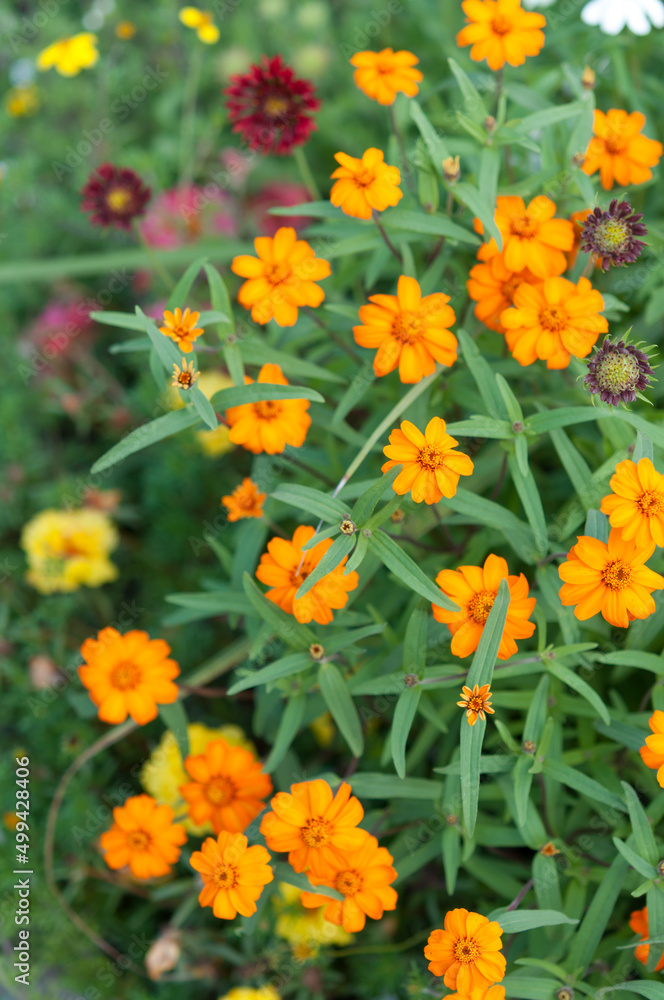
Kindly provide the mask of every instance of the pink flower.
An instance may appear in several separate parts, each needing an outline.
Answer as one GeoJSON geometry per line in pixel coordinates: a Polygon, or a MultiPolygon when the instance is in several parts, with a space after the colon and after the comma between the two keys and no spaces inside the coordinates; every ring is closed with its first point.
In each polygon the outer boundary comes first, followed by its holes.
{"type": "Polygon", "coordinates": [[[280,227],[291,227],[297,230],[303,229],[314,220],[310,217],[301,215],[287,216],[269,214],[270,208],[302,204],[311,200],[307,190],[303,185],[296,183],[274,181],[265,185],[250,201],[250,209],[254,216],[256,227],[261,235],[274,236],[280,227]]]}
{"type": "Polygon", "coordinates": [[[238,231],[235,200],[232,195],[213,184],[203,187],[192,185],[168,189],[153,200],[140,227],[148,245],[164,248],[174,248],[203,239],[221,234],[234,237],[238,231]]]}

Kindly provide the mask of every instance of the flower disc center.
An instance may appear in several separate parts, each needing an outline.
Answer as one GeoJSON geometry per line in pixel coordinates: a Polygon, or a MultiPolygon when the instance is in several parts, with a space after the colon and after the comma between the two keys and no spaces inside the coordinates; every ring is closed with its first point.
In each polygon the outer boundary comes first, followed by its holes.
{"type": "Polygon", "coordinates": [[[128,844],[131,850],[138,851],[147,850],[151,842],[151,836],[146,832],[139,829],[128,833],[127,838],[128,844]]]}
{"type": "Polygon", "coordinates": [[[481,951],[477,944],[473,938],[461,938],[456,943],[454,947],[454,955],[457,960],[463,964],[470,964],[476,961],[481,956],[481,951]]]}
{"type": "Polygon", "coordinates": [[[632,576],[632,569],[630,565],[622,560],[618,559],[608,564],[602,574],[602,579],[604,583],[610,590],[619,591],[624,589],[629,586],[632,576]]]}
{"type": "Polygon", "coordinates": [[[233,782],[229,779],[223,776],[215,776],[205,787],[205,793],[206,797],[211,804],[217,806],[221,806],[226,805],[234,799],[236,795],[236,788],[233,782]]]}
{"type": "Polygon", "coordinates": [[[122,661],[114,667],[110,679],[113,687],[122,690],[133,689],[137,686],[141,679],[141,672],[138,666],[134,663],[130,661],[122,661]]]}
{"type": "Polygon", "coordinates": [[[473,621],[477,624],[484,624],[488,618],[495,599],[495,594],[488,591],[480,591],[469,601],[468,612],[473,621]]]}
{"type": "Polygon", "coordinates": [[[318,849],[328,844],[331,838],[332,831],[329,823],[321,818],[311,818],[302,829],[301,835],[304,842],[311,848],[318,849]]]}
{"type": "Polygon", "coordinates": [[[664,494],[654,491],[645,491],[637,500],[636,502],[642,513],[648,517],[664,512],[664,494]]]}
{"type": "Polygon", "coordinates": [[[237,883],[237,870],[235,866],[224,863],[221,863],[214,868],[212,875],[212,880],[219,888],[228,890],[233,888],[237,883]]]}
{"type": "Polygon", "coordinates": [[[568,322],[567,314],[561,309],[557,307],[548,307],[541,312],[540,317],[540,322],[543,327],[549,331],[558,333],[565,328],[568,322]]]}
{"type": "Polygon", "coordinates": [[[335,885],[336,890],[340,892],[345,896],[354,895],[359,892],[362,886],[362,878],[356,871],[348,870],[339,873],[336,878],[335,885]]]}

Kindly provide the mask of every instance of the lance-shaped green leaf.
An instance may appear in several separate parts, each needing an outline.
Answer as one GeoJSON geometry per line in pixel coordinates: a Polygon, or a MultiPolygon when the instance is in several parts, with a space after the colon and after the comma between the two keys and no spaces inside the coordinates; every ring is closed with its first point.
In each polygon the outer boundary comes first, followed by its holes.
{"type": "Polygon", "coordinates": [[[380,530],[373,533],[369,541],[369,548],[397,578],[408,587],[436,605],[451,611],[458,611],[458,606],[448,599],[401,548],[395,541],[386,534],[380,530]]]}
{"type": "Polygon", "coordinates": [[[529,563],[536,562],[537,556],[532,529],[509,510],[497,503],[460,487],[453,498],[444,498],[442,504],[469,519],[471,523],[483,524],[501,531],[516,553],[529,563]]]}
{"type": "Polygon", "coordinates": [[[622,812],[627,812],[627,808],[623,800],[606,788],[602,784],[578,770],[549,758],[542,763],[542,769],[545,775],[578,792],[583,796],[603,803],[622,812]]]}
{"type": "Polygon", "coordinates": [[[421,135],[435,169],[442,177],[442,169],[441,164],[443,160],[450,156],[450,149],[421,108],[417,101],[410,99],[410,114],[421,135]]]}
{"type": "Polygon", "coordinates": [[[281,658],[265,667],[248,674],[232,685],[228,690],[228,695],[232,696],[242,691],[265,684],[300,673],[312,666],[313,662],[310,655],[306,653],[294,653],[281,658]]]}
{"type": "Polygon", "coordinates": [[[589,684],[570,669],[556,662],[547,662],[547,670],[556,677],[583,697],[595,710],[606,725],[610,724],[611,718],[609,710],[599,695],[589,684]]]}
{"type": "Polygon", "coordinates": [[[347,685],[339,670],[334,664],[327,662],[320,665],[318,673],[318,683],[325,702],[336,724],[354,756],[360,758],[364,745],[364,738],[360,718],[347,685]]]}
{"type": "Polygon", "coordinates": [[[391,732],[391,750],[396,772],[400,778],[404,778],[406,774],[406,762],[405,758],[407,741],[423,690],[419,685],[415,687],[407,687],[401,692],[395,708],[391,732]]]}
{"type": "Polygon", "coordinates": [[[376,506],[390,487],[401,470],[397,467],[389,470],[375,482],[362,494],[357,499],[350,513],[350,519],[360,528],[365,528],[367,520],[371,517],[376,506]]]}
{"type": "Polygon", "coordinates": [[[317,565],[306,578],[300,586],[296,594],[296,599],[301,598],[326,575],[334,571],[350,553],[354,547],[355,541],[354,535],[341,534],[324,554],[317,565]]]}
{"type": "Polygon", "coordinates": [[[122,312],[104,311],[94,311],[89,314],[91,319],[100,324],[122,329],[128,329],[145,332],[145,325],[142,316],[122,312]]]}
{"type": "Polygon", "coordinates": [[[345,379],[328,369],[283,351],[276,349],[257,339],[242,339],[237,345],[243,360],[248,364],[261,365],[267,363],[278,364],[286,376],[290,378],[317,379],[330,382],[345,383],[345,379]]]}
{"type": "Polygon", "coordinates": [[[621,782],[628,808],[636,848],[640,855],[649,862],[651,866],[656,866],[660,858],[660,853],[658,849],[651,824],[636,792],[628,782],[621,782]]]}
{"type": "Polygon", "coordinates": [[[658,875],[656,868],[641,857],[639,853],[632,848],[617,837],[612,838],[615,847],[632,868],[644,877],[648,879],[656,879],[658,875]]]}
{"type": "Polygon", "coordinates": [[[502,251],[502,235],[495,221],[495,204],[489,204],[485,199],[477,187],[467,182],[457,182],[452,189],[453,196],[479,218],[484,227],[485,239],[493,238],[498,246],[502,251]]]}
{"type": "Polygon", "coordinates": [[[278,728],[271,751],[263,766],[263,770],[269,773],[275,770],[286,754],[299,730],[303,720],[306,703],[306,694],[298,693],[289,698],[285,708],[281,716],[278,728]]]}
{"type": "Polygon", "coordinates": [[[654,456],[652,439],[640,430],[638,430],[632,459],[637,465],[641,458],[648,458],[652,463],[654,456]]]}
{"type": "Polygon", "coordinates": [[[642,433],[649,436],[658,447],[664,447],[664,429],[661,425],[651,422],[628,410],[621,410],[619,416],[614,414],[613,409],[603,409],[591,405],[584,407],[564,407],[533,415],[526,420],[526,429],[533,433],[544,433],[556,427],[561,427],[599,420],[612,419],[618,421],[625,421],[642,433]]]}
{"type": "MultiPolygon", "coordinates": [[[[657,883],[647,890],[646,900],[649,936],[656,938],[664,936],[664,893],[657,883]]],[[[654,972],[662,956],[661,952],[656,946],[649,949],[646,967],[649,972],[654,972]]]]}
{"type": "Polygon", "coordinates": [[[501,440],[512,440],[514,435],[509,421],[478,415],[471,415],[470,419],[451,423],[447,427],[447,431],[457,437],[474,437],[501,440]]]}
{"type": "Polygon", "coordinates": [[[584,530],[584,534],[603,542],[607,544],[609,535],[609,522],[607,516],[600,511],[592,508],[587,511],[584,530]]]}
{"type": "Polygon", "coordinates": [[[457,63],[454,59],[449,58],[448,63],[459,86],[463,99],[466,112],[471,119],[478,124],[484,123],[488,113],[486,106],[479,92],[463,69],[457,63]]]}
{"type": "Polygon", "coordinates": [[[628,864],[622,856],[617,855],[608,869],[604,871],[602,879],[577,931],[572,940],[566,966],[571,973],[579,974],[583,972],[592,960],[609,921],[613,914],[615,905],[622,888],[628,869],[628,864]]]}
{"type": "Polygon", "coordinates": [[[166,304],[166,309],[172,311],[177,307],[184,309],[187,304],[187,297],[201,269],[206,263],[208,258],[204,256],[192,262],[182,276],[171,293],[166,304]]]}
{"type": "Polygon", "coordinates": [[[91,472],[95,474],[118,464],[131,455],[153,444],[172,436],[177,433],[200,422],[200,416],[192,406],[187,408],[170,412],[152,421],[146,423],[131,432],[99,458],[91,468],[91,472]]]}
{"type": "MultiPolygon", "coordinates": [[[[611,1000],[611,994],[616,991],[622,991],[632,993],[643,997],[647,1000],[664,1000],[664,984],[652,981],[642,980],[632,980],[598,990],[595,994],[595,1000],[611,1000]]],[[[657,948],[652,950],[657,954],[657,948]]]]}
{"type": "Polygon", "coordinates": [[[286,613],[277,605],[266,598],[246,571],[243,577],[243,588],[251,604],[261,619],[274,627],[278,634],[287,644],[300,649],[308,649],[311,644],[319,642],[316,636],[306,625],[298,622],[293,616],[286,613]]]}
{"type": "Polygon", "coordinates": [[[218,324],[218,332],[220,339],[225,340],[231,334],[235,333],[232,304],[226,285],[217,269],[212,264],[205,264],[204,268],[207,276],[211,301],[213,309],[223,314],[226,318],[218,324]]]}
{"type": "Polygon", "coordinates": [[[267,400],[304,399],[316,402],[324,402],[324,398],[316,391],[305,387],[257,382],[248,385],[232,387],[218,391],[211,399],[213,406],[219,410],[223,410],[240,405],[251,404],[267,400]]]}
{"type": "Polygon", "coordinates": [[[181,756],[183,761],[189,754],[188,717],[182,700],[179,696],[176,701],[170,704],[159,704],[158,709],[159,715],[167,728],[173,735],[177,743],[181,756]]]}
{"type": "Polygon", "coordinates": [[[450,896],[454,893],[460,864],[461,846],[461,837],[458,825],[457,823],[446,826],[442,833],[441,840],[443,866],[444,870],[446,890],[450,896]]]}
{"type": "Polygon", "coordinates": [[[460,343],[464,359],[474,379],[479,392],[487,409],[489,415],[496,419],[504,419],[507,415],[504,407],[504,403],[494,376],[491,366],[481,353],[475,342],[464,329],[458,329],[456,333],[460,343]]]}
{"type": "Polygon", "coordinates": [[[219,615],[228,613],[241,614],[251,613],[252,609],[249,605],[245,594],[226,590],[187,593],[174,593],[166,596],[166,601],[181,607],[207,612],[211,615],[219,615]]]}
{"type": "Polygon", "coordinates": [[[510,592],[507,580],[502,580],[499,587],[489,615],[483,628],[482,633],[467,676],[466,684],[471,688],[477,683],[480,687],[491,683],[500,644],[503,635],[506,618],[510,602],[510,592]]]}
{"type": "Polygon", "coordinates": [[[504,908],[493,910],[488,916],[489,920],[496,920],[502,928],[504,933],[516,933],[540,927],[557,926],[566,924],[571,925],[577,924],[578,920],[570,917],[562,912],[551,910],[541,910],[533,909],[508,911],[504,908]]]}
{"type": "Polygon", "coordinates": [[[335,889],[327,886],[313,886],[305,873],[296,873],[289,864],[277,862],[274,866],[275,879],[279,882],[281,882],[294,886],[300,890],[311,894],[324,896],[331,899],[343,900],[345,897],[335,889]]]}
{"type": "Polygon", "coordinates": [[[337,526],[348,516],[348,508],[343,502],[320,491],[309,487],[289,483],[280,486],[270,495],[275,499],[304,510],[322,520],[337,526]]]}
{"type": "Polygon", "coordinates": [[[528,467],[527,474],[523,472],[515,457],[511,455],[507,457],[512,479],[518,493],[529,523],[533,532],[536,548],[541,557],[546,554],[548,547],[548,536],[546,520],[540,495],[532,472],[528,467]]]}
{"type": "Polygon", "coordinates": [[[427,637],[429,618],[429,606],[420,600],[413,610],[407,624],[404,639],[403,666],[405,674],[415,674],[421,679],[424,675],[426,664],[427,637]]]}
{"type": "Polygon", "coordinates": [[[350,780],[354,792],[359,798],[380,799],[389,799],[396,798],[437,801],[441,796],[443,788],[442,783],[420,778],[400,778],[396,775],[385,774],[378,772],[356,772],[350,780]]]}
{"type": "Polygon", "coordinates": [[[475,246],[480,242],[477,235],[453,222],[445,215],[394,209],[385,218],[385,227],[389,235],[393,233],[398,238],[398,230],[406,230],[410,232],[421,233],[431,236],[446,237],[455,241],[475,246]]]}
{"type": "Polygon", "coordinates": [[[556,991],[561,987],[560,981],[546,977],[526,977],[519,974],[507,975],[500,984],[506,989],[506,995],[512,1000],[552,1000],[555,996],[556,991]]]}

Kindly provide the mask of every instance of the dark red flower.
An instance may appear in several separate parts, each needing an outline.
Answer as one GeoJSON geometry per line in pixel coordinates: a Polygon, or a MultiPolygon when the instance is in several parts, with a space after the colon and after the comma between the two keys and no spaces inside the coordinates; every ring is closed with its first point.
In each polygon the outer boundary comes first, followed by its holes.
{"type": "Polygon", "coordinates": [[[231,85],[224,92],[227,96],[227,110],[235,132],[241,133],[251,149],[257,150],[266,155],[273,153],[283,155],[289,154],[295,147],[305,143],[316,126],[310,114],[319,108],[320,103],[314,95],[313,85],[307,80],[298,79],[291,68],[283,62],[281,56],[277,55],[271,60],[263,56],[261,65],[252,65],[249,72],[231,77],[231,85]]]}
{"type": "Polygon", "coordinates": [[[624,266],[637,260],[647,245],[636,237],[647,236],[647,228],[642,222],[643,217],[642,213],[635,213],[628,202],[612,199],[608,210],[604,211],[598,206],[586,218],[581,236],[580,250],[595,255],[596,261],[605,272],[612,266],[624,266]]]}
{"type": "Polygon", "coordinates": [[[588,373],[583,380],[592,394],[599,394],[602,401],[616,407],[622,403],[633,402],[638,396],[642,399],[641,391],[650,385],[650,378],[654,373],[647,353],[624,341],[613,342],[607,337],[588,363],[588,373]]]}
{"type": "Polygon", "coordinates": [[[105,162],[91,174],[81,193],[83,198],[81,210],[85,212],[92,212],[91,221],[94,225],[107,226],[114,225],[122,229],[129,230],[134,219],[144,214],[145,208],[151,196],[151,189],[145,185],[139,176],[132,169],[117,167],[105,162]]]}

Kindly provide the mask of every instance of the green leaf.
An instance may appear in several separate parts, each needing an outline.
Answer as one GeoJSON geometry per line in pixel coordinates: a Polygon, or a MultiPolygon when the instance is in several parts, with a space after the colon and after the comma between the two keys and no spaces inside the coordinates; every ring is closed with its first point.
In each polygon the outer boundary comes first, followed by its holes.
{"type": "Polygon", "coordinates": [[[254,403],[267,400],[303,399],[321,403],[326,400],[316,391],[308,388],[296,386],[255,382],[248,385],[232,387],[218,391],[213,395],[211,402],[216,409],[223,410],[241,405],[254,403]]]}
{"type": "Polygon", "coordinates": [[[389,470],[371,485],[356,501],[350,513],[350,519],[361,529],[365,527],[375,508],[386,492],[392,485],[400,470],[396,467],[389,470]]]}
{"type": "Polygon", "coordinates": [[[128,434],[95,462],[91,469],[91,474],[96,474],[122,462],[131,455],[147,447],[196,424],[200,422],[200,417],[193,407],[173,411],[144,424],[128,434]]]}
{"type": "Polygon", "coordinates": [[[501,158],[499,150],[495,147],[491,146],[485,146],[482,151],[480,159],[479,186],[480,194],[485,204],[492,205],[496,205],[497,190],[501,164],[501,158]]]}
{"type": "Polygon", "coordinates": [[[472,523],[479,523],[500,530],[518,555],[529,563],[535,562],[539,557],[535,549],[533,533],[530,527],[501,505],[460,487],[453,498],[441,501],[445,506],[469,518],[472,523]]]}
{"type": "Polygon", "coordinates": [[[391,751],[396,771],[400,778],[404,778],[406,774],[406,763],[405,754],[407,741],[422,693],[421,685],[414,687],[407,687],[401,692],[395,708],[391,732],[391,751]]]}
{"type": "Polygon", "coordinates": [[[171,704],[159,704],[158,709],[159,715],[167,729],[171,731],[177,743],[183,763],[190,752],[189,746],[188,725],[188,720],[182,699],[179,696],[176,701],[171,704]]]}
{"type": "Polygon", "coordinates": [[[507,975],[500,984],[506,989],[506,995],[512,1000],[552,1000],[555,996],[555,992],[560,988],[561,984],[558,980],[541,977],[525,977],[518,974],[507,975]]]}
{"type": "Polygon", "coordinates": [[[322,201],[317,201],[305,202],[291,206],[284,206],[274,207],[269,209],[269,214],[277,216],[303,216],[311,218],[344,218],[340,208],[334,206],[327,200],[322,201]]]}
{"type": "Polygon", "coordinates": [[[556,428],[551,431],[551,438],[562,464],[581,502],[586,509],[599,501],[595,498],[598,490],[592,479],[592,472],[585,460],[562,429],[556,428]]]}
{"type": "Polygon", "coordinates": [[[312,666],[313,662],[310,656],[306,653],[294,653],[281,658],[263,668],[246,675],[232,685],[228,690],[228,696],[232,696],[242,691],[300,673],[312,666]]]}
{"type": "Polygon", "coordinates": [[[596,654],[595,659],[602,663],[606,664],[624,666],[647,670],[652,672],[659,676],[664,676],[664,659],[662,656],[638,650],[619,650],[606,654],[596,654]]]}
{"type": "Polygon", "coordinates": [[[632,458],[637,465],[641,458],[649,458],[652,463],[654,458],[653,443],[650,437],[645,434],[639,429],[637,435],[636,442],[632,458]]]}
{"type": "Polygon", "coordinates": [[[539,492],[530,468],[525,475],[520,468],[514,456],[508,455],[508,462],[513,482],[518,493],[529,523],[533,532],[536,549],[541,558],[545,555],[548,549],[548,536],[546,520],[539,492]]]}
{"type": "Polygon", "coordinates": [[[404,637],[403,666],[405,674],[416,674],[419,678],[423,678],[426,665],[427,635],[429,620],[429,606],[420,600],[413,610],[409,618],[404,637]]]}
{"type": "Polygon", "coordinates": [[[166,596],[166,601],[177,606],[203,611],[211,615],[218,615],[230,613],[241,614],[251,613],[245,594],[226,590],[211,591],[188,593],[174,593],[166,596]]]}
{"type": "Polygon", "coordinates": [[[283,759],[299,730],[303,720],[306,703],[306,694],[298,693],[289,698],[281,717],[271,751],[263,766],[265,772],[270,773],[276,769],[283,759]]]}
{"type": "Polygon", "coordinates": [[[579,116],[584,111],[585,101],[577,101],[566,104],[559,105],[536,112],[521,119],[515,126],[515,132],[525,135],[536,130],[542,130],[560,122],[579,116]]]}
{"type": "Polygon", "coordinates": [[[212,308],[225,315],[226,319],[218,324],[218,332],[220,339],[224,340],[231,334],[235,333],[235,324],[233,318],[233,310],[230,297],[224,281],[216,268],[212,265],[205,263],[204,268],[207,276],[212,308]]]}
{"type": "Polygon", "coordinates": [[[537,744],[541,736],[545,724],[548,707],[549,677],[543,674],[536,688],[527,712],[523,733],[523,741],[530,741],[537,744]]]}
{"type": "Polygon", "coordinates": [[[595,993],[595,1000],[601,1000],[616,991],[622,991],[634,993],[649,1000],[664,1000],[664,984],[652,981],[640,980],[632,980],[623,983],[601,989],[595,993]]]}
{"type": "Polygon", "coordinates": [[[551,759],[546,759],[541,766],[545,775],[562,784],[577,791],[583,796],[603,803],[622,812],[627,812],[627,807],[621,799],[594,779],[573,768],[551,759]]]}
{"type": "Polygon", "coordinates": [[[532,758],[524,753],[521,754],[513,768],[514,796],[516,812],[516,819],[519,826],[523,826],[527,820],[530,790],[532,785],[533,777],[531,770],[532,758]]]}
{"type": "Polygon", "coordinates": [[[612,839],[615,847],[628,863],[632,867],[644,877],[648,879],[656,879],[658,874],[656,868],[643,859],[640,855],[619,838],[614,836],[612,839]]]}
{"type": "MultiPolygon", "coordinates": [[[[649,935],[655,938],[664,936],[664,893],[657,883],[647,890],[646,899],[649,935]]],[[[658,964],[662,954],[661,950],[655,947],[650,947],[646,967],[649,972],[654,972],[658,964]]]]}
{"type": "Polygon", "coordinates": [[[300,890],[311,894],[324,896],[328,898],[339,900],[343,900],[344,896],[336,890],[327,886],[313,886],[305,873],[296,873],[289,864],[278,862],[273,864],[273,868],[276,881],[285,883],[294,886],[300,890]]]}
{"type": "Polygon", "coordinates": [[[648,861],[650,865],[656,866],[660,858],[660,853],[658,849],[651,824],[636,792],[629,783],[621,781],[627,804],[635,843],[637,850],[642,857],[648,861]]]}
{"type": "MultiPolygon", "coordinates": [[[[238,342],[237,346],[245,363],[263,366],[264,363],[278,364],[286,376],[290,378],[317,379],[330,382],[345,383],[345,379],[326,368],[274,348],[257,339],[244,339],[238,342]]],[[[355,310],[355,319],[357,319],[357,310],[355,310]]]]}
{"type": "Polygon", "coordinates": [[[462,805],[465,831],[469,839],[473,837],[477,817],[480,780],[480,763],[481,751],[487,722],[478,718],[472,727],[469,723],[464,713],[461,719],[460,742],[460,755],[461,773],[460,778],[462,805]]]}
{"type": "Polygon", "coordinates": [[[412,233],[419,233],[431,236],[445,237],[455,241],[477,247],[480,242],[479,237],[474,233],[451,221],[446,215],[420,212],[397,209],[393,209],[386,216],[384,225],[389,236],[394,231],[405,230],[412,233]]]}
{"type": "Polygon", "coordinates": [[[355,535],[341,534],[324,554],[317,565],[301,584],[296,594],[296,599],[303,597],[317,583],[326,575],[334,571],[353,549],[355,544],[355,535]]]}
{"type": "Polygon", "coordinates": [[[498,420],[505,417],[504,404],[495,379],[493,370],[481,353],[475,342],[464,329],[457,329],[456,334],[460,343],[464,359],[474,379],[487,410],[488,414],[498,420]]]}
{"type": "Polygon", "coordinates": [[[582,696],[595,710],[605,724],[609,725],[611,721],[610,713],[607,707],[599,695],[589,684],[570,669],[556,662],[548,662],[547,670],[582,696]]]}
{"type": "Polygon", "coordinates": [[[223,346],[222,353],[223,359],[235,386],[245,386],[245,374],[240,344],[236,342],[227,343],[223,346]]]}
{"type": "Polygon", "coordinates": [[[609,532],[609,524],[608,517],[600,511],[592,508],[587,511],[587,513],[584,530],[584,534],[606,543],[608,542],[609,532]]]}
{"type": "Polygon", "coordinates": [[[417,101],[411,99],[409,103],[410,107],[410,115],[419,130],[434,167],[440,176],[442,176],[441,162],[451,155],[450,150],[421,108],[417,101]]]}
{"type": "Polygon", "coordinates": [[[343,502],[316,489],[295,484],[285,484],[280,486],[270,495],[275,499],[305,511],[326,522],[338,526],[348,515],[348,508],[343,502]]]}
{"type": "Polygon", "coordinates": [[[427,600],[447,610],[458,611],[458,607],[444,595],[419,567],[399,546],[395,541],[386,534],[380,530],[373,533],[369,541],[369,548],[397,578],[401,582],[427,600]]]}
{"type": "Polygon", "coordinates": [[[612,410],[590,405],[586,407],[564,407],[533,415],[526,420],[526,429],[532,433],[544,433],[554,428],[604,419],[627,422],[638,431],[650,436],[654,443],[659,447],[664,447],[664,427],[646,420],[629,410],[622,409],[618,416],[612,410]]]}
{"type": "Polygon", "coordinates": [[[207,427],[213,430],[217,428],[218,422],[215,411],[207,397],[195,386],[188,390],[187,394],[191,399],[195,409],[207,427]]]}
{"type": "Polygon", "coordinates": [[[484,122],[488,114],[485,104],[480,94],[468,76],[456,62],[453,58],[449,58],[448,63],[453,74],[457,81],[463,98],[465,109],[471,120],[479,124],[484,122]]]}
{"type": "Polygon", "coordinates": [[[533,909],[508,911],[504,909],[498,909],[491,912],[488,916],[489,920],[496,920],[502,928],[504,933],[516,933],[542,927],[577,924],[579,920],[569,917],[565,913],[552,910],[545,910],[533,909]]]}
{"type": "Polygon", "coordinates": [[[491,683],[500,644],[503,635],[506,618],[510,602],[510,592],[507,580],[501,580],[496,597],[484,627],[467,676],[466,685],[472,688],[477,683],[480,687],[491,683]]]}
{"type": "Polygon", "coordinates": [[[512,423],[517,422],[523,422],[523,413],[521,407],[508,382],[502,375],[495,373],[495,380],[509,418],[512,423]]]}
{"type": "Polygon", "coordinates": [[[354,757],[361,757],[364,744],[364,739],[360,719],[347,685],[338,668],[331,663],[327,662],[320,665],[318,673],[318,683],[325,702],[336,724],[347,743],[354,757]]]}
{"type": "Polygon", "coordinates": [[[446,826],[442,833],[442,857],[445,876],[445,884],[448,895],[453,895],[455,889],[460,862],[460,832],[457,824],[446,826]]]}
{"type": "Polygon", "coordinates": [[[446,428],[447,432],[454,436],[483,438],[503,440],[511,440],[514,436],[511,425],[507,420],[501,420],[473,414],[470,419],[451,423],[446,428]]]}
{"type": "Polygon", "coordinates": [[[502,235],[494,220],[495,204],[487,203],[477,188],[469,183],[465,182],[457,182],[452,189],[454,197],[469,209],[482,223],[484,227],[484,239],[494,238],[499,250],[502,250],[502,235]]]}
{"type": "Polygon", "coordinates": [[[312,643],[318,643],[316,635],[305,625],[298,622],[293,616],[288,614],[275,604],[267,599],[257,586],[249,574],[245,572],[243,578],[243,587],[250,602],[259,616],[276,630],[279,637],[289,644],[300,649],[308,649],[312,643]]]}
{"type": "Polygon", "coordinates": [[[437,800],[441,797],[443,787],[441,783],[421,778],[406,778],[402,779],[395,775],[358,771],[350,779],[354,793],[361,798],[378,799],[388,799],[397,798],[421,800],[437,800]]]}
{"type": "Polygon", "coordinates": [[[143,320],[140,316],[122,312],[104,311],[97,311],[89,313],[90,317],[96,322],[116,328],[138,330],[136,331],[145,332],[145,325],[143,320]]]}
{"type": "Polygon", "coordinates": [[[176,285],[169,297],[165,308],[172,312],[177,307],[184,309],[187,304],[187,297],[201,269],[206,263],[208,258],[205,255],[192,262],[186,270],[176,285]]]}

